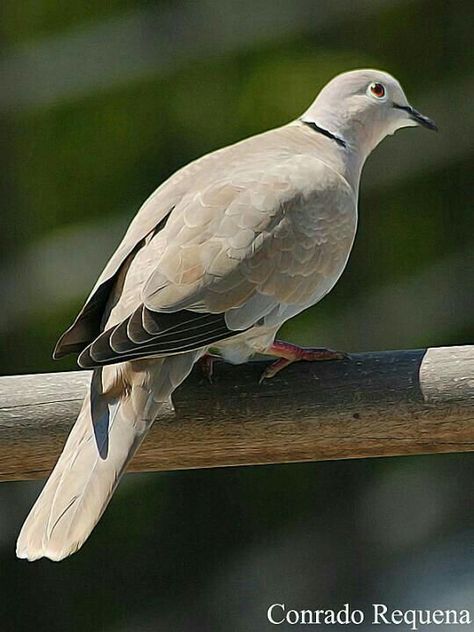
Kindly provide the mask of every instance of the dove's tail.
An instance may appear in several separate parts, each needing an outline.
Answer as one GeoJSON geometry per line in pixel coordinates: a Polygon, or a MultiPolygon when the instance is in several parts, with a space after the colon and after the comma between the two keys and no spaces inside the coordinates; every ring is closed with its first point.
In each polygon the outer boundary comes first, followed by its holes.
{"type": "Polygon", "coordinates": [[[127,465],[160,412],[171,407],[171,393],[188,375],[196,358],[196,353],[187,353],[152,361],[142,361],[95,369],[89,393],[57,463],[46,484],[22,527],[17,544],[17,556],[31,561],[44,557],[58,561],[77,551],[88,537],[104,511],[127,465]]]}

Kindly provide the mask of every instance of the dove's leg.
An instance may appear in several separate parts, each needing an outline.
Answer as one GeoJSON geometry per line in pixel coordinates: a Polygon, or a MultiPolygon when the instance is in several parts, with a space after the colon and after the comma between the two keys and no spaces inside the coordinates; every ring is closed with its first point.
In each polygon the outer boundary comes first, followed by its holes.
{"type": "Polygon", "coordinates": [[[265,354],[277,356],[279,359],[267,367],[263,372],[259,382],[273,377],[280,371],[293,362],[302,361],[315,361],[340,360],[349,357],[346,353],[325,348],[311,348],[301,347],[287,342],[275,340],[271,346],[266,350],[265,354]]]}
{"type": "Polygon", "coordinates": [[[220,356],[213,354],[207,351],[198,361],[198,365],[204,376],[211,385],[213,381],[214,364],[216,360],[223,360],[220,356]]]}

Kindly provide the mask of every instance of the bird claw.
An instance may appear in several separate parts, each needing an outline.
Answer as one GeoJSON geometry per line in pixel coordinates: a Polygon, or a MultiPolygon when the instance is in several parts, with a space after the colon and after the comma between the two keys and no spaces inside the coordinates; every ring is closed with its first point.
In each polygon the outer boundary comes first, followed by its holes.
{"type": "Polygon", "coordinates": [[[280,341],[275,341],[268,352],[281,357],[277,360],[265,368],[258,382],[262,384],[266,379],[270,379],[282,370],[294,362],[301,361],[321,361],[350,359],[349,353],[323,348],[307,348],[280,341]]]}
{"type": "Polygon", "coordinates": [[[280,358],[266,367],[262,373],[259,380],[259,384],[262,384],[266,379],[270,379],[276,375],[280,371],[293,362],[292,360],[288,360],[283,358],[280,358]]]}

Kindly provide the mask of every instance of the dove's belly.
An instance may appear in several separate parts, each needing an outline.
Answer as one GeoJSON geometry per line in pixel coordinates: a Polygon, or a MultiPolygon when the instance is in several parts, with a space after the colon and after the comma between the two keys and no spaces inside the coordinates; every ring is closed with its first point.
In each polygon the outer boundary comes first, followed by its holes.
{"type": "Polygon", "coordinates": [[[215,350],[228,362],[236,364],[244,363],[257,353],[264,354],[273,343],[278,330],[285,322],[321,300],[333,287],[342,273],[345,266],[345,262],[334,271],[334,275],[324,285],[320,283],[305,305],[285,304],[280,304],[262,319],[262,324],[253,327],[241,334],[224,341],[216,346],[215,350]]]}
{"type": "Polygon", "coordinates": [[[215,351],[226,361],[233,364],[241,364],[246,362],[253,356],[258,353],[263,354],[273,344],[278,327],[255,326],[239,335],[218,344],[211,351],[215,351]]]}

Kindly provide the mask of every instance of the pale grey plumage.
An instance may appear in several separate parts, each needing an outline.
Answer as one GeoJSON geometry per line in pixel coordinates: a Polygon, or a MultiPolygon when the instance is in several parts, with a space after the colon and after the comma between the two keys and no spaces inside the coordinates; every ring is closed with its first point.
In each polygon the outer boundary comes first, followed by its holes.
{"type": "Polygon", "coordinates": [[[386,73],[370,70],[347,73],[331,81],[300,120],[214,152],[184,167],[158,188],[139,211],[73,325],[61,338],[55,350],[56,358],[72,351],[80,352],[80,366],[95,368],[89,395],[52,474],[23,527],[17,545],[17,555],[33,560],[45,556],[58,561],[80,547],[102,514],[128,462],[159,412],[171,406],[171,392],[187,377],[193,365],[209,346],[217,347],[225,358],[236,363],[270,347],[278,327],[286,320],[321,299],[333,287],[345,267],[355,235],[357,219],[357,199],[361,169],[368,154],[386,134],[413,123],[416,112],[410,108],[398,83],[386,73]],[[381,101],[370,93],[371,82],[382,82],[392,102],[381,101]]]}

